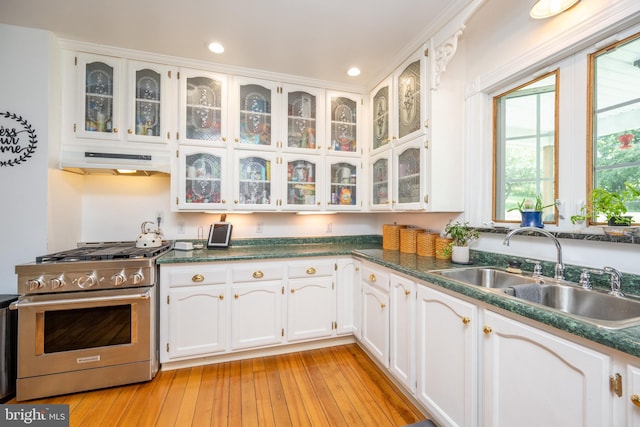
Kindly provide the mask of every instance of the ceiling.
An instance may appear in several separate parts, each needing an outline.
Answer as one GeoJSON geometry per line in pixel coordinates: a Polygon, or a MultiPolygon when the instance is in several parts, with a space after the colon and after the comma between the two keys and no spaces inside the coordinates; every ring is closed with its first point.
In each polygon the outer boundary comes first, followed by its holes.
{"type": "Polygon", "coordinates": [[[375,85],[465,6],[469,0],[186,0],[0,0],[0,23],[50,30],[59,38],[129,49],[308,78],[368,89],[375,85]],[[213,40],[225,45],[225,53],[218,55],[208,52],[207,47],[213,40]],[[359,77],[348,77],[346,71],[354,65],[363,71],[359,77]]]}

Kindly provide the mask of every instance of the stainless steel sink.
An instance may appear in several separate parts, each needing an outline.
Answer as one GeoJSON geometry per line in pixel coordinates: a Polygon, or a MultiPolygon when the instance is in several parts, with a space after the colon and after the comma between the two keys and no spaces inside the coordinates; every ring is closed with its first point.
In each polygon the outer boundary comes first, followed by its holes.
{"type": "Polygon", "coordinates": [[[610,295],[603,291],[595,290],[586,290],[576,284],[545,277],[539,278],[511,273],[497,267],[469,267],[432,271],[430,272],[461,283],[486,288],[492,292],[496,292],[561,313],[565,314],[590,324],[609,329],[618,329],[640,325],[640,298],[632,297],[619,297],[610,295]]]}
{"type": "Polygon", "coordinates": [[[508,272],[504,270],[492,267],[472,267],[468,268],[460,268],[445,270],[432,271],[432,273],[438,274],[453,280],[459,281],[468,284],[488,288],[502,288],[509,287],[514,285],[539,282],[541,280],[529,276],[525,276],[508,272]]]}
{"type": "Polygon", "coordinates": [[[553,284],[526,285],[526,292],[515,292],[511,289],[502,289],[506,293],[513,294],[517,298],[531,302],[578,317],[586,321],[603,327],[615,329],[628,327],[640,324],[640,300],[632,297],[618,297],[596,290],[586,290],[579,287],[554,283],[553,284]]]}

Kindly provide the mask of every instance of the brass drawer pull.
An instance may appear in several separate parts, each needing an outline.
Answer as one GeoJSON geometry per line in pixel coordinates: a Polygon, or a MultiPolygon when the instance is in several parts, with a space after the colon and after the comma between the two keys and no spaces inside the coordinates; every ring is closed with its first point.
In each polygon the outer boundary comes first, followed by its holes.
{"type": "Polygon", "coordinates": [[[634,405],[640,407],[640,396],[636,394],[635,394],[631,396],[631,400],[634,405]]]}
{"type": "Polygon", "coordinates": [[[489,326],[484,326],[483,328],[483,332],[487,335],[491,334],[492,332],[492,328],[489,326]]]}
{"type": "Polygon", "coordinates": [[[407,296],[411,295],[411,291],[410,290],[406,290],[405,289],[404,294],[407,296]]]}
{"type": "Polygon", "coordinates": [[[376,276],[374,274],[370,274],[369,279],[370,282],[376,282],[376,276]]]}
{"type": "Polygon", "coordinates": [[[296,289],[295,291],[295,288],[292,288],[290,291],[290,293],[293,293],[291,294],[295,293],[296,289]]]}
{"type": "Polygon", "coordinates": [[[256,279],[259,279],[264,277],[264,273],[263,272],[258,270],[258,271],[253,272],[252,277],[256,279]]]}
{"type": "Polygon", "coordinates": [[[234,299],[238,300],[237,299],[239,298],[239,295],[238,294],[234,294],[234,299]]]}
{"type": "Polygon", "coordinates": [[[472,320],[468,317],[463,317],[462,319],[462,323],[465,325],[469,324],[471,321],[472,320]]]}
{"type": "Polygon", "coordinates": [[[204,276],[200,274],[196,274],[192,277],[192,281],[198,283],[204,281],[204,276]]]}
{"type": "Polygon", "coordinates": [[[218,299],[219,297],[219,300],[224,300],[224,295],[219,295],[218,299]]]}
{"type": "Polygon", "coordinates": [[[380,305],[382,310],[383,309],[386,307],[386,304],[382,303],[380,305]]]}
{"type": "Polygon", "coordinates": [[[307,267],[306,273],[310,275],[316,274],[316,269],[313,267],[309,267],[308,269],[307,267]]]}

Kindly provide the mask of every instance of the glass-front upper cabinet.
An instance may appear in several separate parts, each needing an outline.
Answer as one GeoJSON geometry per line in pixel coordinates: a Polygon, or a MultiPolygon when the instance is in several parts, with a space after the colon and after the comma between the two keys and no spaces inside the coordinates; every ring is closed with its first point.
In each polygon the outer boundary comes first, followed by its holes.
{"type": "Polygon", "coordinates": [[[234,209],[241,210],[275,210],[278,201],[277,184],[275,179],[277,172],[275,168],[277,166],[275,153],[268,153],[264,152],[258,153],[242,150],[235,150],[234,155],[235,159],[234,164],[235,183],[234,184],[234,209]]]}
{"type": "Polygon", "coordinates": [[[325,158],[327,174],[326,178],[329,182],[327,201],[328,208],[331,210],[341,211],[360,210],[362,206],[362,197],[360,189],[361,177],[361,161],[357,159],[352,159],[337,157],[334,156],[325,158]]]}
{"type": "Polygon", "coordinates": [[[189,69],[180,69],[180,127],[179,142],[183,144],[218,146],[225,146],[227,139],[227,76],[189,69]]]}
{"type": "Polygon", "coordinates": [[[358,95],[341,93],[329,92],[327,95],[327,101],[329,108],[329,119],[327,133],[330,138],[327,150],[336,155],[351,155],[358,156],[362,154],[360,144],[360,130],[359,121],[361,118],[362,97],[358,95]]]}
{"type": "Polygon", "coordinates": [[[227,180],[228,174],[226,170],[227,160],[227,150],[218,148],[208,148],[181,146],[178,151],[178,171],[176,204],[179,209],[192,210],[201,210],[227,208],[227,199],[226,195],[228,184],[227,180]]]}
{"type": "Polygon", "coordinates": [[[393,169],[395,174],[394,179],[394,185],[395,203],[394,208],[406,210],[423,208],[423,198],[424,180],[421,166],[424,164],[423,155],[424,150],[419,145],[419,141],[414,141],[394,150],[394,162],[393,169]]]}
{"type": "Polygon", "coordinates": [[[389,143],[393,137],[390,126],[392,122],[391,118],[393,111],[391,107],[392,93],[392,79],[388,78],[379,85],[372,93],[370,102],[371,108],[371,128],[372,141],[371,150],[374,152],[389,147],[389,143]]]}
{"type": "Polygon", "coordinates": [[[122,60],[117,58],[79,53],[76,58],[78,89],[77,111],[78,115],[75,125],[76,135],[87,138],[118,140],[122,138],[121,122],[122,94],[122,60]]]}
{"type": "Polygon", "coordinates": [[[314,88],[283,85],[284,102],[286,103],[286,124],[284,127],[287,133],[282,144],[282,149],[286,151],[309,153],[319,152],[321,148],[321,143],[324,139],[324,91],[314,88]]]}
{"type": "Polygon", "coordinates": [[[168,109],[168,101],[171,97],[171,89],[170,80],[174,77],[175,71],[168,67],[156,64],[150,64],[130,61],[128,65],[128,94],[129,106],[127,112],[127,136],[129,140],[149,142],[166,142],[170,137],[167,123],[168,109]]]}
{"type": "Polygon", "coordinates": [[[392,207],[392,190],[393,188],[391,171],[392,173],[390,157],[392,152],[388,150],[383,152],[370,156],[370,166],[369,168],[371,177],[370,182],[371,182],[370,207],[373,210],[390,210],[392,207]]]}
{"type": "Polygon", "coordinates": [[[282,203],[283,209],[294,210],[316,210],[322,207],[321,193],[322,175],[322,167],[321,158],[313,156],[295,155],[283,155],[284,174],[286,172],[286,193],[282,203]]]}
{"type": "Polygon", "coordinates": [[[408,141],[421,134],[426,132],[427,115],[426,90],[426,57],[424,49],[421,49],[402,65],[398,69],[394,75],[395,98],[394,109],[394,119],[395,121],[393,129],[397,138],[397,143],[403,143],[408,141]]]}
{"type": "Polygon", "coordinates": [[[233,98],[234,102],[232,109],[234,113],[234,121],[233,126],[234,130],[233,137],[237,147],[253,149],[268,149],[276,147],[275,138],[278,131],[278,124],[273,118],[273,113],[278,111],[279,106],[278,87],[277,83],[273,82],[235,78],[233,98]]]}

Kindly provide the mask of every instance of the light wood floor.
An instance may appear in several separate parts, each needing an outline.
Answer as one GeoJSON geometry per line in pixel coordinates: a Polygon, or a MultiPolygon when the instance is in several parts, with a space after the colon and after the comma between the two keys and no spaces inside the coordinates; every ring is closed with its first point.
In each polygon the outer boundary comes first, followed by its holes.
{"type": "Polygon", "coordinates": [[[351,344],[322,349],[160,372],[153,381],[101,390],[29,401],[29,403],[60,403],[69,404],[71,426],[212,426],[241,426],[245,427],[262,426],[350,426],[402,426],[424,419],[418,409],[411,404],[357,345],[351,344]]]}

